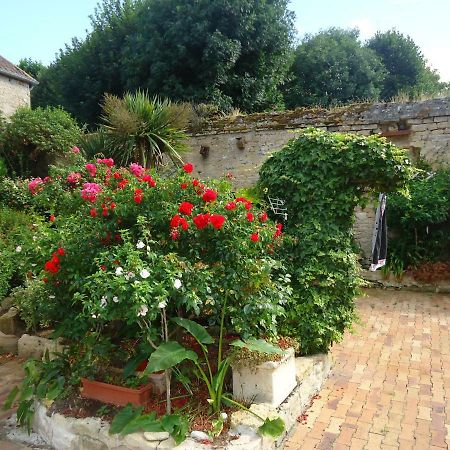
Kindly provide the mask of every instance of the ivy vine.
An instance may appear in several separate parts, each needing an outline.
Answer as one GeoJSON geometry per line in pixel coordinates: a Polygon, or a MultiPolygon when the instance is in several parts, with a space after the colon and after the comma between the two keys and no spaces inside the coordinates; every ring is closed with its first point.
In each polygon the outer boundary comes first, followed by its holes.
{"type": "Polygon", "coordinates": [[[286,319],[281,333],[299,338],[302,354],[309,354],[327,351],[332,343],[340,340],[346,328],[350,327],[355,318],[354,300],[358,294],[361,282],[352,230],[355,206],[365,204],[371,193],[401,190],[414,172],[406,152],[376,135],[367,136],[326,132],[318,129],[308,128],[265,162],[260,171],[259,187],[267,195],[284,199],[288,210],[288,220],[285,224],[286,236],[281,255],[290,269],[294,294],[286,308],[286,319]]]}

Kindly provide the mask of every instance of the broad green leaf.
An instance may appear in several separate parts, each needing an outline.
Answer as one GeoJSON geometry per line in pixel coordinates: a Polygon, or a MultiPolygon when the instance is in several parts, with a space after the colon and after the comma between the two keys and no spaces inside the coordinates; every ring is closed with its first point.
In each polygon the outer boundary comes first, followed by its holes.
{"type": "Polygon", "coordinates": [[[164,431],[163,427],[160,421],[156,417],[156,413],[152,411],[152,413],[140,416],[135,418],[127,424],[124,427],[121,432],[122,435],[130,434],[139,431],[159,432],[164,431]]]}
{"type": "Polygon", "coordinates": [[[231,345],[237,347],[246,349],[250,351],[255,351],[263,353],[272,354],[278,354],[280,355],[284,353],[284,351],[278,347],[275,346],[262,339],[249,338],[249,339],[243,341],[241,340],[232,341],[231,345]]]}
{"type": "Polygon", "coordinates": [[[19,390],[18,386],[15,386],[11,392],[10,392],[5,401],[3,406],[3,410],[7,410],[11,408],[13,403],[19,392],[19,390]]]}
{"type": "Polygon", "coordinates": [[[264,423],[258,428],[259,432],[263,435],[269,436],[273,438],[278,438],[283,432],[285,428],[284,421],[279,417],[275,419],[265,419],[264,423]]]}
{"type": "Polygon", "coordinates": [[[193,350],[188,350],[175,341],[170,341],[160,345],[151,355],[146,369],[144,374],[147,374],[168,369],[187,359],[197,362],[198,356],[193,350]]]}
{"type": "Polygon", "coordinates": [[[210,344],[214,343],[214,339],[207,331],[204,327],[193,321],[188,319],[178,317],[171,320],[176,323],[180,326],[186,329],[199,343],[204,344],[210,344]]]}
{"type": "Polygon", "coordinates": [[[109,432],[110,434],[114,434],[121,433],[125,426],[137,417],[140,416],[144,408],[140,407],[137,408],[131,405],[128,405],[122,409],[114,418],[111,424],[109,432]]]}
{"type": "Polygon", "coordinates": [[[175,441],[177,446],[184,441],[189,430],[189,422],[187,417],[176,414],[162,416],[161,422],[165,431],[169,432],[175,441]]]}

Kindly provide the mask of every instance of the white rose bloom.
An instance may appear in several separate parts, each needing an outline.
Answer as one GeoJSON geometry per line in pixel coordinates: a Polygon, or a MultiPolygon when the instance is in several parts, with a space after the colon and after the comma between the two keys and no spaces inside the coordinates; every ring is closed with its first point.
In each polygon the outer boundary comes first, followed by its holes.
{"type": "Polygon", "coordinates": [[[179,289],[182,285],[182,284],[181,280],[177,278],[178,279],[175,279],[174,283],[174,287],[175,289],[179,289]]]}
{"type": "Polygon", "coordinates": [[[136,248],[141,249],[145,247],[145,243],[144,245],[143,241],[139,240],[136,245],[136,248]]]}
{"type": "Polygon", "coordinates": [[[119,267],[116,268],[115,273],[117,276],[121,276],[123,273],[123,268],[119,266],[119,267]]]}
{"type": "Polygon", "coordinates": [[[113,302],[117,303],[118,301],[119,303],[119,298],[117,296],[113,296],[113,299],[112,297],[113,302]]]}
{"type": "Polygon", "coordinates": [[[92,314],[92,318],[95,318],[93,319],[97,318],[97,315],[96,314],[92,314]]]}
{"type": "Polygon", "coordinates": [[[127,281],[130,280],[130,279],[135,277],[135,274],[132,272],[128,272],[125,276],[125,278],[127,281]]]}
{"type": "Polygon", "coordinates": [[[102,296],[101,300],[100,305],[102,308],[106,307],[107,303],[107,298],[106,296],[102,296]]]}
{"type": "Polygon", "coordinates": [[[142,317],[146,316],[146,315],[148,311],[148,307],[145,305],[141,305],[140,309],[138,313],[138,316],[142,316],[142,317]]]}
{"type": "Polygon", "coordinates": [[[226,420],[228,416],[227,413],[223,412],[220,414],[220,415],[223,420],[226,420]]]}
{"type": "Polygon", "coordinates": [[[162,309],[166,307],[167,306],[167,302],[165,301],[160,302],[158,304],[158,308],[162,309]]]}
{"type": "Polygon", "coordinates": [[[55,299],[55,296],[53,295],[49,295],[49,297],[47,298],[51,299],[55,299]]]}
{"type": "Polygon", "coordinates": [[[20,245],[16,247],[15,251],[19,253],[22,251],[22,247],[20,245]]]}
{"type": "Polygon", "coordinates": [[[140,276],[144,279],[148,278],[150,276],[150,272],[146,269],[142,269],[140,272],[140,276]]]}

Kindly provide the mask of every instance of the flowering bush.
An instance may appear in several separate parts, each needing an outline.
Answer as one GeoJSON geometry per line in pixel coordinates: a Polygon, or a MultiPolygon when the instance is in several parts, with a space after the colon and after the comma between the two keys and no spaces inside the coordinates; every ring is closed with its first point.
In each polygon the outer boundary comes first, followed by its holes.
{"type": "Polygon", "coordinates": [[[289,276],[284,273],[283,267],[271,256],[281,239],[281,227],[268,220],[266,212],[257,210],[248,199],[235,197],[227,181],[213,181],[207,185],[191,176],[192,165],[186,164],[176,177],[163,179],[136,163],[127,168],[115,167],[112,159],[100,159],[85,164],[80,158],[79,164],[52,172],[46,181],[30,183],[29,188],[35,204],[44,204],[50,198],[60,199],[50,204],[57,235],[52,248],[47,248],[40,279],[44,281],[53,305],[51,320],[68,324],[63,333],[74,337],[82,335],[90,329],[104,328],[105,332],[120,329],[127,335],[149,334],[151,339],[158,340],[160,332],[160,310],[165,307],[168,317],[177,316],[195,318],[208,325],[219,324],[222,304],[227,301],[226,328],[243,335],[276,335],[277,321],[283,314],[283,304],[289,295],[289,276]],[[128,324],[125,328],[116,326],[119,322],[128,324]]]}

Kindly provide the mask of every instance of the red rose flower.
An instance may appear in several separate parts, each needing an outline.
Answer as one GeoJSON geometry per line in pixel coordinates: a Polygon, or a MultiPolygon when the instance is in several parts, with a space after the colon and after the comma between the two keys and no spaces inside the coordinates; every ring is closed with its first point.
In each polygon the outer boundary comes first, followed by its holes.
{"type": "Polygon", "coordinates": [[[234,210],[236,207],[237,206],[235,202],[230,202],[225,205],[225,209],[230,210],[234,210]]]}
{"type": "Polygon", "coordinates": [[[281,223],[277,223],[279,224],[276,224],[276,231],[274,235],[274,239],[278,238],[282,233],[282,231],[283,225],[281,223]]]}
{"type": "Polygon", "coordinates": [[[55,220],[55,216],[53,214],[51,215],[50,216],[49,221],[52,222],[56,221],[55,220]]]}
{"type": "Polygon", "coordinates": [[[257,242],[259,239],[259,234],[257,233],[252,233],[250,237],[253,242],[257,242]]]}
{"type": "Polygon", "coordinates": [[[107,208],[103,208],[102,211],[102,215],[103,217],[107,217],[108,215],[108,210],[107,208]]]}
{"type": "Polygon", "coordinates": [[[195,179],[194,178],[192,182],[193,186],[198,186],[199,184],[199,180],[195,179]]]}
{"type": "Polygon", "coordinates": [[[117,241],[121,241],[122,239],[121,235],[120,234],[116,234],[115,236],[115,240],[117,241]]]}
{"type": "Polygon", "coordinates": [[[65,255],[65,251],[64,248],[60,247],[59,249],[58,247],[57,253],[60,255],[65,255]]]}
{"type": "Polygon", "coordinates": [[[143,198],[142,189],[135,189],[134,194],[134,202],[138,204],[140,204],[142,202],[143,198]]]}
{"type": "Polygon", "coordinates": [[[129,181],[130,180],[124,179],[118,183],[118,188],[120,189],[124,189],[126,185],[129,181]]]}
{"type": "Polygon", "coordinates": [[[117,171],[113,173],[113,177],[116,179],[121,179],[122,177],[122,175],[118,172],[117,171]]]}
{"type": "Polygon", "coordinates": [[[181,183],[180,185],[181,189],[187,189],[188,185],[187,183],[181,183]]]}
{"type": "Polygon", "coordinates": [[[170,227],[172,228],[176,228],[180,225],[180,221],[181,217],[177,214],[178,215],[174,215],[170,222],[170,227]]]}
{"type": "Polygon", "coordinates": [[[264,212],[260,215],[259,220],[262,222],[264,222],[268,220],[268,216],[266,212],[264,212]]]}
{"type": "Polygon", "coordinates": [[[90,209],[90,214],[92,217],[96,217],[97,215],[96,209],[95,208],[91,208],[93,209],[90,209]]]}
{"type": "Polygon", "coordinates": [[[224,216],[214,214],[210,216],[210,221],[212,225],[215,229],[221,229],[225,221],[226,220],[224,216]]]}
{"type": "Polygon", "coordinates": [[[170,235],[172,239],[173,241],[174,239],[174,241],[178,239],[179,235],[179,234],[178,230],[175,229],[171,231],[170,235]]]}
{"type": "Polygon", "coordinates": [[[142,181],[147,183],[150,187],[154,187],[156,186],[156,182],[155,181],[152,177],[152,176],[147,174],[143,176],[142,181]]]}
{"type": "Polygon", "coordinates": [[[183,167],[184,172],[188,173],[192,173],[194,167],[193,164],[189,163],[186,163],[183,167]]]}
{"type": "Polygon", "coordinates": [[[254,218],[254,215],[252,213],[248,213],[247,212],[246,217],[249,222],[253,222],[254,218]]]}
{"type": "Polygon", "coordinates": [[[116,208],[116,204],[113,202],[112,202],[109,207],[110,207],[111,210],[114,210],[116,208]]]}
{"type": "Polygon", "coordinates": [[[210,215],[207,213],[205,214],[198,214],[197,216],[193,217],[193,221],[196,227],[200,230],[204,229],[208,224],[210,219],[210,215]]]}
{"type": "Polygon", "coordinates": [[[202,197],[202,198],[205,202],[209,202],[214,201],[217,199],[217,194],[214,190],[210,189],[207,189],[204,193],[202,197]]]}
{"type": "Polygon", "coordinates": [[[106,265],[101,265],[100,268],[102,271],[106,271],[107,268],[106,265]]]}
{"type": "Polygon", "coordinates": [[[59,270],[59,265],[54,262],[53,259],[48,261],[47,261],[44,266],[44,270],[51,273],[57,273],[59,270]]]}
{"type": "Polygon", "coordinates": [[[182,229],[186,231],[189,227],[189,225],[185,218],[180,218],[180,224],[182,228],[182,229]]]}
{"type": "Polygon", "coordinates": [[[179,207],[178,212],[179,212],[186,215],[191,215],[193,210],[194,206],[192,203],[188,202],[182,202],[179,207]]]}

